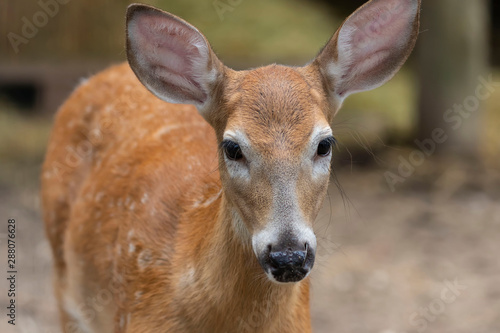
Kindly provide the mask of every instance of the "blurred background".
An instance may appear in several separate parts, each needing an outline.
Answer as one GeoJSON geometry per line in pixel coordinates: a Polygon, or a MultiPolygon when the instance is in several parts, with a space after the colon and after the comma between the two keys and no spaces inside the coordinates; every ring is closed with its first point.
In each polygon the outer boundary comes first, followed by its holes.
{"type": "MultiPolygon", "coordinates": [[[[314,331],[319,333],[340,332],[411,333],[415,332],[500,333],[500,51],[500,2],[492,0],[423,0],[420,34],[416,50],[400,73],[381,89],[349,97],[337,118],[333,129],[339,143],[334,162],[334,173],[328,197],[315,225],[320,244],[313,282],[312,309],[314,331]]],[[[40,170],[54,115],[58,107],[81,80],[114,63],[124,61],[124,16],[128,0],[0,0],[0,206],[1,210],[0,249],[6,254],[7,218],[16,218],[18,231],[19,301],[17,326],[7,325],[4,314],[0,323],[0,332],[60,332],[51,283],[51,252],[44,234],[38,195],[40,170]]],[[[235,70],[275,63],[302,65],[312,59],[346,17],[365,0],[316,0],[153,0],[143,1],[180,16],[199,28],[208,38],[221,60],[235,70]]],[[[6,304],[7,281],[2,278],[0,284],[0,304],[6,304]]]]}

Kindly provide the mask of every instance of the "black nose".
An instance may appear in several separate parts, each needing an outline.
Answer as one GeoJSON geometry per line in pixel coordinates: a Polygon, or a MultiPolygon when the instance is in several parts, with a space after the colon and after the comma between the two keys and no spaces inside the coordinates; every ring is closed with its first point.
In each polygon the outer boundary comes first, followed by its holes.
{"type": "Polygon", "coordinates": [[[290,245],[283,247],[269,245],[268,248],[267,258],[262,263],[265,270],[272,274],[272,275],[276,281],[284,283],[291,282],[297,282],[305,278],[305,277],[310,271],[314,263],[314,250],[310,249],[307,243],[302,245],[290,246],[290,245]]]}
{"type": "Polygon", "coordinates": [[[306,259],[307,253],[305,250],[299,251],[293,251],[290,247],[284,251],[272,252],[271,251],[269,255],[272,266],[279,269],[297,269],[303,267],[306,259]]]}

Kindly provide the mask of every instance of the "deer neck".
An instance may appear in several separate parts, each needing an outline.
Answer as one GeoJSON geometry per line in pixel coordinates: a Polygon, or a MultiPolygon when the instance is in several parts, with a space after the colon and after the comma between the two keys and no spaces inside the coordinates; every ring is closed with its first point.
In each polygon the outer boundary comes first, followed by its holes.
{"type": "MultiPolygon", "coordinates": [[[[185,303],[183,308],[184,314],[189,316],[188,320],[193,323],[193,329],[199,323],[209,324],[216,332],[269,332],[268,328],[275,327],[284,316],[288,316],[292,313],[290,305],[298,302],[304,287],[308,288],[308,280],[295,284],[277,284],[269,280],[260,266],[252,249],[250,235],[243,225],[235,209],[228,201],[223,194],[209,206],[200,209],[206,210],[209,219],[203,223],[209,224],[210,228],[205,224],[202,229],[205,233],[204,237],[195,237],[198,231],[194,225],[190,229],[191,235],[190,239],[198,239],[198,244],[192,244],[191,249],[198,249],[194,255],[195,261],[189,266],[179,281],[184,286],[178,290],[177,296],[184,300],[189,300],[190,304],[185,303]],[[192,303],[193,298],[198,301],[192,303]]],[[[202,210],[195,214],[205,214],[202,210]]]]}

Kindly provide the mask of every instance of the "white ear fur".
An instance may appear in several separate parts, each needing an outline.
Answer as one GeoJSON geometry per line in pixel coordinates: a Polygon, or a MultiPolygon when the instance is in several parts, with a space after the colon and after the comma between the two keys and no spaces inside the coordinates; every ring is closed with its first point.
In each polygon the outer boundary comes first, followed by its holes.
{"type": "Polygon", "coordinates": [[[370,90],[380,86],[392,78],[404,63],[413,49],[418,31],[418,25],[420,0],[372,0],[360,8],[347,19],[317,58],[319,62],[321,70],[327,78],[336,98],[341,102],[349,95],[356,92],[370,90]]]}
{"type": "Polygon", "coordinates": [[[142,83],[152,92],[160,98],[170,103],[193,104],[202,112],[210,105],[212,98],[212,90],[219,74],[218,70],[221,66],[205,38],[198,30],[181,19],[170,14],[148,6],[140,5],[130,5],[127,14],[127,54],[130,65],[142,83]]]}

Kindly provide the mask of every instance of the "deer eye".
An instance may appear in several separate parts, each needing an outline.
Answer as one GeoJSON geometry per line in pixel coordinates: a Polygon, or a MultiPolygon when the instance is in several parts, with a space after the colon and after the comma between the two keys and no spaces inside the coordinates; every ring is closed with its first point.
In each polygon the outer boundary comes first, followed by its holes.
{"type": "Polygon", "coordinates": [[[335,143],[335,140],[332,136],[321,141],[318,146],[317,153],[318,156],[324,157],[328,156],[331,152],[333,144],[335,143]]]}
{"type": "Polygon", "coordinates": [[[225,154],[228,159],[236,161],[243,159],[243,155],[240,146],[236,143],[232,141],[228,140],[226,140],[222,142],[222,150],[223,148],[225,154]]]}

